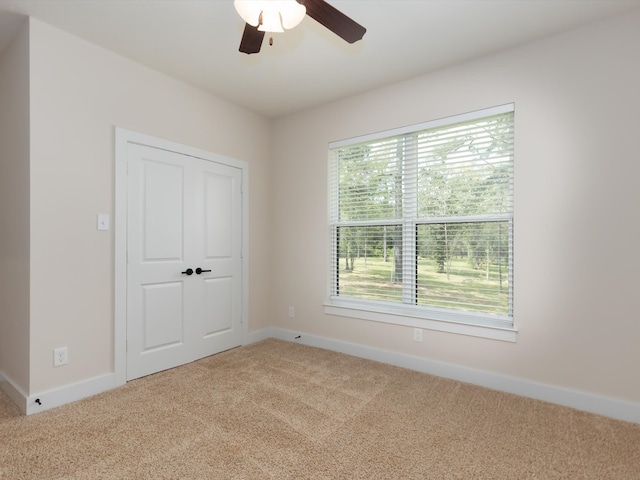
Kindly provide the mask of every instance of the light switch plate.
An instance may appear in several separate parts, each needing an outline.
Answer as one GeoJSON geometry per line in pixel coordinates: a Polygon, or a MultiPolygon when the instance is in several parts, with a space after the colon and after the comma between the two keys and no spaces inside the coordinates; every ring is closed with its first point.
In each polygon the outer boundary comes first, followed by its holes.
{"type": "Polygon", "coordinates": [[[110,226],[109,225],[109,215],[107,214],[98,214],[97,217],[97,229],[100,230],[109,230],[110,226]]]}

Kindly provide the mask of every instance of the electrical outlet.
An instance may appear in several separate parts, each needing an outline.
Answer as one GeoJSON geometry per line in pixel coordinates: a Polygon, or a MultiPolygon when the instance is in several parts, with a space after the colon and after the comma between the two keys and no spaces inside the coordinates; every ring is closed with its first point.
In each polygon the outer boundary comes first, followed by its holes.
{"type": "Polygon", "coordinates": [[[423,330],[419,328],[414,328],[413,333],[413,337],[414,341],[418,342],[422,342],[423,340],[423,330]]]}
{"type": "Polygon", "coordinates": [[[62,366],[68,364],[68,348],[66,347],[62,347],[54,349],[54,367],[57,367],[62,366]]]}
{"type": "Polygon", "coordinates": [[[288,316],[292,318],[296,317],[295,316],[295,310],[293,306],[289,306],[288,309],[288,316]]]}

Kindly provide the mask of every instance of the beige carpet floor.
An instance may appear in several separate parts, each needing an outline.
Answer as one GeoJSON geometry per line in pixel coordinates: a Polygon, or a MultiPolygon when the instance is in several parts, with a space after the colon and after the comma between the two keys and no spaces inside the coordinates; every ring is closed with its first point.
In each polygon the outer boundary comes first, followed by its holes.
{"type": "Polygon", "coordinates": [[[126,386],[71,404],[25,418],[6,397],[0,394],[0,480],[38,479],[532,479],[640,479],[640,425],[632,424],[316,348],[272,339],[222,353],[178,368],[129,382],[126,386]]]}

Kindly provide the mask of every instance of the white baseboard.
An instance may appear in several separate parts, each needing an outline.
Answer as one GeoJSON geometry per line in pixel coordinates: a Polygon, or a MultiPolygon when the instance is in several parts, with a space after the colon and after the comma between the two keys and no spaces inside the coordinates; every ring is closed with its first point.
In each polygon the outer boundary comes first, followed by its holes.
{"type": "Polygon", "coordinates": [[[249,336],[250,343],[271,337],[326,349],[381,362],[425,373],[456,380],[526,397],[532,398],[626,421],[640,423],[640,404],[532,381],[519,378],[447,363],[343,341],[276,328],[269,328],[256,332],[252,332],[249,336]]]}
{"type": "Polygon", "coordinates": [[[270,338],[277,336],[273,333],[274,329],[270,327],[265,329],[249,332],[244,338],[244,345],[249,344],[264,340],[270,338]]]}
{"type": "Polygon", "coordinates": [[[26,401],[26,414],[28,415],[50,409],[107,391],[115,387],[115,373],[109,373],[80,382],[30,396],[26,401]]]}
{"type": "Polygon", "coordinates": [[[23,414],[26,413],[26,395],[22,389],[16,385],[16,383],[12,381],[2,373],[0,373],[0,388],[18,407],[23,414]]]}
{"type": "Polygon", "coordinates": [[[10,399],[15,403],[23,414],[29,415],[47,410],[91,396],[111,389],[115,386],[113,373],[109,373],[90,379],[37,394],[28,396],[22,389],[4,375],[0,374],[0,389],[5,392],[10,399]]]}
{"type": "MultiPolygon", "coordinates": [[[[248,333],[245,338],[245,345],[270,338],[274,338],[326,349],[426,373],[540,400],[635,423],[640,423],[640,404],[531,381],[509,376],[390,351],[353,343],[271,327],[261,330],[248,333]]],[[[28,415],[50,409],[115,388],[115,373],[110,373],[28,397],[17,385],[0,372],[0,387],[19,408],[23,413],[28,415]]]]}

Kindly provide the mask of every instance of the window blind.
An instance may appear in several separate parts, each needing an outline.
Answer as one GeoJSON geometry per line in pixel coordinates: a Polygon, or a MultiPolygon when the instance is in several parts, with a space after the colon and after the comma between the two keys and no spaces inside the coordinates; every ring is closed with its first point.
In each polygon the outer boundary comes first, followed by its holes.
{"type": "Polygon", "coordinates": [[[469,314],[481,323],[513,324],[513,201],[514,113],[513,104],[415,126],[341,142],[330,145],[330,191],[331,261],[330,297],[375,303],[381,302],[414,308],[421,315],[430,316],[439,311],[465,314],[464,321],[469,321],[469,314]]]}

